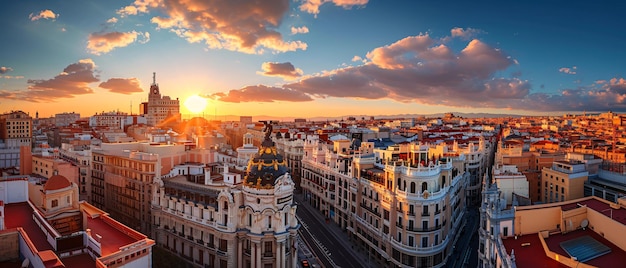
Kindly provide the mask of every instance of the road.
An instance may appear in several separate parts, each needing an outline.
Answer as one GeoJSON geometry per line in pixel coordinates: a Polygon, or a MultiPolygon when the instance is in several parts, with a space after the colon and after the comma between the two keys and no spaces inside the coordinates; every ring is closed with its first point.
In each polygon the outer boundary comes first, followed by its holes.
{"type": "Polygon", "coordinates": [[[448,262],[448,267],[477,267],[478,263],[477,255],[478,245],[478,234],[477,229],[479,221],[479,214],[477,208],[471,208],[465,215],[465,219],[466,223],[465,228],[457,242],[448,262]]]}
{"type": "Polygon", "coordinates": [[[357,258],[358,254],[352,248],[352,244],[347,240],[347,236],[337,226],[332,223],[326,223],[319,212],[315,211],[307,204],[303,204],[304,201],[300,201],[296,212],[301,221],[302,226],[301,230],[303,235],[302,238],[307,242],[323,264],[328,268],[343,267],[343,268],[352,267],[366,267],[366,263],[362,263],[365,258],[357,258]]]}

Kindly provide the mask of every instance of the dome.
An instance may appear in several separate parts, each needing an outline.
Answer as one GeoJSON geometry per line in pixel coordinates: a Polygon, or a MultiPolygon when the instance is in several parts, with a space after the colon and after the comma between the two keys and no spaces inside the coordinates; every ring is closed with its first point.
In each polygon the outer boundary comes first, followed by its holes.
{"type": "Polygon", "coordinates": [[[274,143],[270,138],[272,128],[271,126],[271,122],[266,122],[265,131],[265,138],[261,145],[260,151],[249,160],[245,178],[245,185],[258,188],[273,188],[276,180],[288,172],[287,163],[282,155],[278,154],[274,143]]]}
{"type": "Polygon", "coordinates": [[[52,175],[54,176],[50,177],[44,186],[43,189],[45,191],[57,190],[65,188],[71,186],[71,182],[65,177],[61,175],[52,175]]]}

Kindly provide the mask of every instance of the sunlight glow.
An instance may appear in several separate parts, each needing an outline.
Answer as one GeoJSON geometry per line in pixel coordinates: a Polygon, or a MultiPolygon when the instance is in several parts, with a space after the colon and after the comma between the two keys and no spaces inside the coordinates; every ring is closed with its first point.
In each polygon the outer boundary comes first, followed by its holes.
{"type": "Polygon", "coordinates": [[[207,100],[204,98],[197,95],[192,95],[185,100],[184,104],[188,111],[192,113],[197,114],[201,112],[206,108],[207,104],[207,100]]]}

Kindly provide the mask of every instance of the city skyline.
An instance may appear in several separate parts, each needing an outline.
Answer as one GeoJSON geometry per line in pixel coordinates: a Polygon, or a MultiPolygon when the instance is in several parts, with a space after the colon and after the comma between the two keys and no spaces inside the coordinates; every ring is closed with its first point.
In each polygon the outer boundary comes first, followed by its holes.
{"type": "Polygon", "coordinates": [[[494,1],[475,3],[417,3],[413,1],[370,1],[366,0],[330,1],[264,1],[262,5],[245,2],[219,1],[173,1],[146,0],[114,2],[78,1],[49,2],[23,1],[5,6],[2,12],[0,34],[10,37],[0,52],[0,105],[2,111],[19,110],[46,117],[63,112],[77,112],[84,116],[106,111],[139,112],[139,103],[147,100],[153,71],[162,94],[181,99],[181,114],[191,113],[184,103],[193,95],[206,96],[208,104],[203,113],[220,116],[233,114],[305,117],[332,117],[355,114],[387,115],[398,114],[427,114],[448,112],[518,114],[530,115],[582,111],[626,111],[625,51],[620,46],[626,38],[619,27],[626,22],[620,13],[623,3],[527,3],[504,4],[494,1]]]}

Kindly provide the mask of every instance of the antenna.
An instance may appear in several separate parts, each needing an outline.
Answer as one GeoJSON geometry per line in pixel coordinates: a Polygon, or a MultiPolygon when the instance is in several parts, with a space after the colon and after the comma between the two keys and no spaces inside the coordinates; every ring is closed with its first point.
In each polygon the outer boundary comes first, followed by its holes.
{"type": "Polygon", "coordinates": [[[156,85],[156,72],[153,72],[153,85],[156,85]]]}

